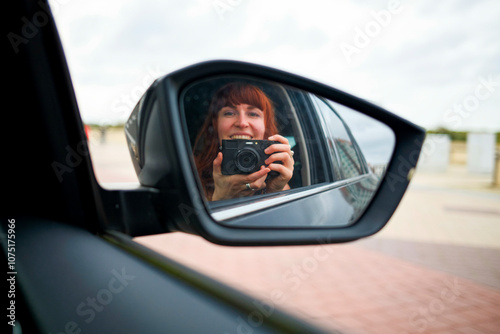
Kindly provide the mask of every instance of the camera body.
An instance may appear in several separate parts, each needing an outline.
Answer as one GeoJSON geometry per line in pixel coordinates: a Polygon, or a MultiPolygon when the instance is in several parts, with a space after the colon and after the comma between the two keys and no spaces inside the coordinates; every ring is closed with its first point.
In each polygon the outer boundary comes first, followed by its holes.
{"type": "MultiPolygon", "coordinates": [[[[265,161],[270,155],[265,154],[264,150],[272,144],[281,144],[277,141],[259,140],[233,139],[231,140],[222,140],[222,145],[221,149],[223,154],[223,159],[221,169],[223,175],[246,174],[250,174],[260,170],[261,165],[266,165],[265,161]]],[[[274,176],[278,175],[278,172],[271,171],[270,176],[274,176]]],[[[274,162],[278,164],[282,162],[274,162]]]]}

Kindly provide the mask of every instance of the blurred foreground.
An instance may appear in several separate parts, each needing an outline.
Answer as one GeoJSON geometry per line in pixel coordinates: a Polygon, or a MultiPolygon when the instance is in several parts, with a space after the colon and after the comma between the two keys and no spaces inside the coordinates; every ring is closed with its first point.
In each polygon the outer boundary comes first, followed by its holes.
{"type": "MultiPolygon", "coordinates": [[[[249,314],[244,324],[233,332],[251,333],[275,308],[281,308],[328,329],[356,333],[500,333],[500,188],[492,186],[492,176],[467,173],[463,145],[454,143],[452,147],[451,165],[445,173],[437,173],[417,171],[408,191],[388,225],[379,233],[369,238],[345,244],[283,247],[225,247],[212,244],[199,237],[178,233],[136,238],[137,242],[254,296],[259,313],[249,314]]],[[[137,181],[126,146],[123,133],[110,130],[102,142],[100,136],[90,135],[90,147],[97,178],[103,184],[137,181]]]]}

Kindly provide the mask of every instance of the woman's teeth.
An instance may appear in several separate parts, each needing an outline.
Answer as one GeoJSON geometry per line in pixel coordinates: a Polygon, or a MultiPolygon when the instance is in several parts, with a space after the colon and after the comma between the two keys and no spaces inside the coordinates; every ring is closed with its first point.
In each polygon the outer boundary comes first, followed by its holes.
{"type": "Polygon", "coordinates": [[[234,135],[230,137],[233,139],[243,139],[247,140],[252,139],[250,136],[244,135],[234,135]]]}

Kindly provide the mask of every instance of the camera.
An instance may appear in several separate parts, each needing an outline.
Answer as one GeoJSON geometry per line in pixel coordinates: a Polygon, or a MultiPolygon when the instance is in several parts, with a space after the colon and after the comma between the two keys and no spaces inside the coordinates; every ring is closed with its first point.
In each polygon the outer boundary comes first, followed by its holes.
{"type": "MultiPolygon", "coordinates": [[[[250,174],[260,170],[261,165],[265,165],[265,161],[270,155],[265,154],[264,150],[272,144],[281,144],[277,141],[259,140],[233,139],[231,140],[222,140],[222,145],[221,149],[223,154],[222,169],[222,175],[246,174],[250,174]]],[[[269,174],[271,177],[280,174],[272,170],[269,174]]],[[[278,164],[282,162],[274,162],[278,164]]]]}

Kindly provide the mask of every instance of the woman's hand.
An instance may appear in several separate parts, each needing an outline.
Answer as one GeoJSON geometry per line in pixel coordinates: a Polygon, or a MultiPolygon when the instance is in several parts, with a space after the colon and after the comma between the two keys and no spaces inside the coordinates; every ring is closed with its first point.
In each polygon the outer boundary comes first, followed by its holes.
{"type": "Polygon", "coordinates": [[[278,172],[279,176],[267,179],[267,192],[275,192],[290,189],[288,185],[289,180],[292,178],[294,167],[293,152],[292,154],[291,147],[287,139],[280,135],[272,135],[268,140],[281,142],[278,144],[274,144],[268,147],[264,152],[270,156],[265,162],[270,170],[278,172]],[[282,164],[276,163],[276,162],[281,160],[282,164]]]}
{"type": "Polygon", "coordinates": [[[220,151],[213,163],[213,176],[215,189],[212,197],[212,201],[242,197],[253,195],[257,191],[266,188],[266,184],[265,182],[267,175],[272,169],[262,166],[260,170],[251,174],[222,175],[221,167],[223,156],[220,151]],[[248,189],[247,184],[249,185],[250,189],[248,189]]]}

